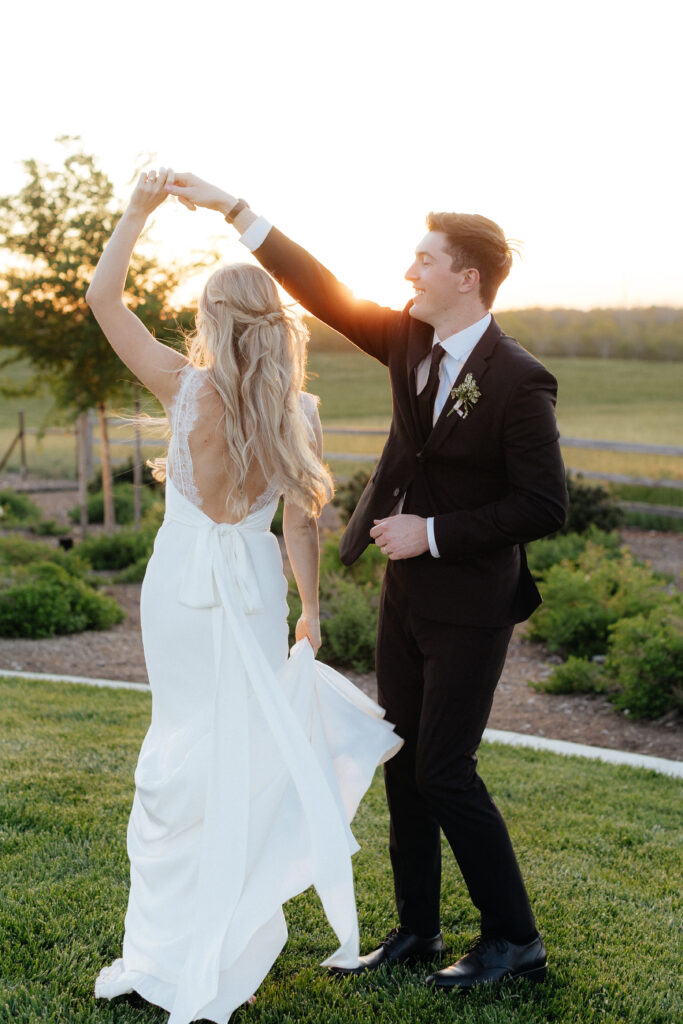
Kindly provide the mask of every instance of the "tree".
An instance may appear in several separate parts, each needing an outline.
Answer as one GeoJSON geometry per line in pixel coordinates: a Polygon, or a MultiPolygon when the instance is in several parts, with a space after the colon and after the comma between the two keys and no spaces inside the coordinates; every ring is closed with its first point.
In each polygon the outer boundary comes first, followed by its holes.
{"type": "MultiPolygon", "coordinates": [[[[84,295],[103,248],[123,210],[115,199],[112,181],[98,167],[95,157],[83,152],[76,139],[65,137],[57,140],[68,150],[62,167],[55,170],[33,159],[22,162],[27,181],[17,195],[0,197],[0,246],[16,258],[2,273],[6,293],[5,310],[0,323],[0,349],[6,350],[0,369],[14,361],[28,359],[35,370],[34,384],[47,384],[55,397],[55,410],[78,415],[93,407],[98,409],[101,427],[106,528],[113,529],[113,503],[106,431],[106,404],[132,400],[133,376],[110,347],[84,301],[84,295]]],[[[172,345],[178,337],[178,325],[187,326],[191,320],[189,310],[171,311],[170,299],[184,274],[206,264],[202,260],[183,267],[163,265],[143,252],[135,251],[125,287],[130,308],[140,312],[147,328],[172,345]]]]}

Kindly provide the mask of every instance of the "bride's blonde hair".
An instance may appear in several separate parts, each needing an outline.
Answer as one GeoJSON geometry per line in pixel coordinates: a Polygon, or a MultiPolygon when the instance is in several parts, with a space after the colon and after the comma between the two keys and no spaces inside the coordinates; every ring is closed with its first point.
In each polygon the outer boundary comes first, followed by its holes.
{"type": "Polygon", "coordinates": [[[188,338],[190,363],[204,370],[224,403],[223,426],[232,485],[225,502],[240,517],[248,513],[246,482],[250,468],[257,462],[268,481],[279,486],[285,497],[316,517],[334,492],[332,478],[312,447],[312,431],[299,395],[304,388],[308,331],[300,320],[282,305],[273,279],[262,269],[249,264],[233,264],[219,268],[208,280],[200,298],[195,330],[188,338]]]}

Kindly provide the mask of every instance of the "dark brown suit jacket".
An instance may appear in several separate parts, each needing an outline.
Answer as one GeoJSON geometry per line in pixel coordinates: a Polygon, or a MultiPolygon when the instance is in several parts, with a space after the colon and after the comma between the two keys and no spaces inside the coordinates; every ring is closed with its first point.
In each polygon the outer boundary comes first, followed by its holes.
{"type": "Polygon", "coordinates": [[[465,419],[449,411],[454,401],[449,399],[427,440],[422,436],[416,407],[415,366],[431,351],[433,327],[409,317],[409,306],[401,312],[356,299],[331,273],[302,248],[274,228],[255,254],[264,267],[308,310],[389,368],[393,401],[392,423],[384,450],[342,538],[340,550],[344,564],[352,564],[371,541],[369,533],[374,521],[390,514],[401,494],[407,494],[403,511],[434,518],[435,539],[441,558],[429,554],[389,563],[388,582],[407,591],[422,615],[436,620],[474,626],[504,626],[526,619],[541,600],[528,569],[523,544],[560,529],[566,516],[567,494],[554,411],[557,387],[555,378],[512,338],[507,337],[493,320],[460,372],[456,386],[471,372],[482,395],[465,419]]]}

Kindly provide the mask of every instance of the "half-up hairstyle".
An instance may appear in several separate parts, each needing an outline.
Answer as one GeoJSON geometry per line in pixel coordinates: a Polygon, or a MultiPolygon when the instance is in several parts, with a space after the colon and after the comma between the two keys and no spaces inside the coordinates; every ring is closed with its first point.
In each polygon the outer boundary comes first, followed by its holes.
{"type": "Polygon", "coordinates": [[[204,370],[224,404],[223,426],[227,448],[227,462],[233,482],[225,503],[239,517],[247,514],[246,480],[251,466],[258,463],[268,481],[279,486],[285,497],[316,517],[333,493],[332,478],[312,447],[312,431],[299,395],[304,386],[308,332],[302,322],[281,304],[274,281],[263,269],[249,264],[233,264],[219,268],[209,278],[200,299],[195,332],[189,337],[189,362],[204,370]]]}

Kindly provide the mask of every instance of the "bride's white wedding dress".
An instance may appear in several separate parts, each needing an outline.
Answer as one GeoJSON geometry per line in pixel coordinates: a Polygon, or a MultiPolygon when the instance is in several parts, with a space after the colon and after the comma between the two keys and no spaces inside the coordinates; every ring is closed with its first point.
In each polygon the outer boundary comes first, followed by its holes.
{"type": "MultiPolygon", "coordinates": [[[[97,997],[111,998],[133,990],[171,1013],[169,1024],[185,1024],[200,1017],[223,1023],[258,988],[288,938],[282,903],[314,884],[341,946],[324,964],[353,967],[358,957],[358,930],[350,855],[358,848],[348,825],[379,764],[393,755],[402,743],[382,717],[383,710],[334,670],[315,661],[308,640],[288,651],[286,584],[278,541],[269,528],[280,494],[269,488],[238,524],[216,523],[203,512],[193,476],[189,438],[201,406],[202,371],[187,366],[172,410],[165,514],[143,584],[141,606],[143,640],[152,696],[152,717],[135,772],[136,789],[128,830],[131,883],[121,958],[101,972],[94,987],[97,997]]],[[[311,396],[301,394],[306,413],[311,417],[311,396]]]]}

